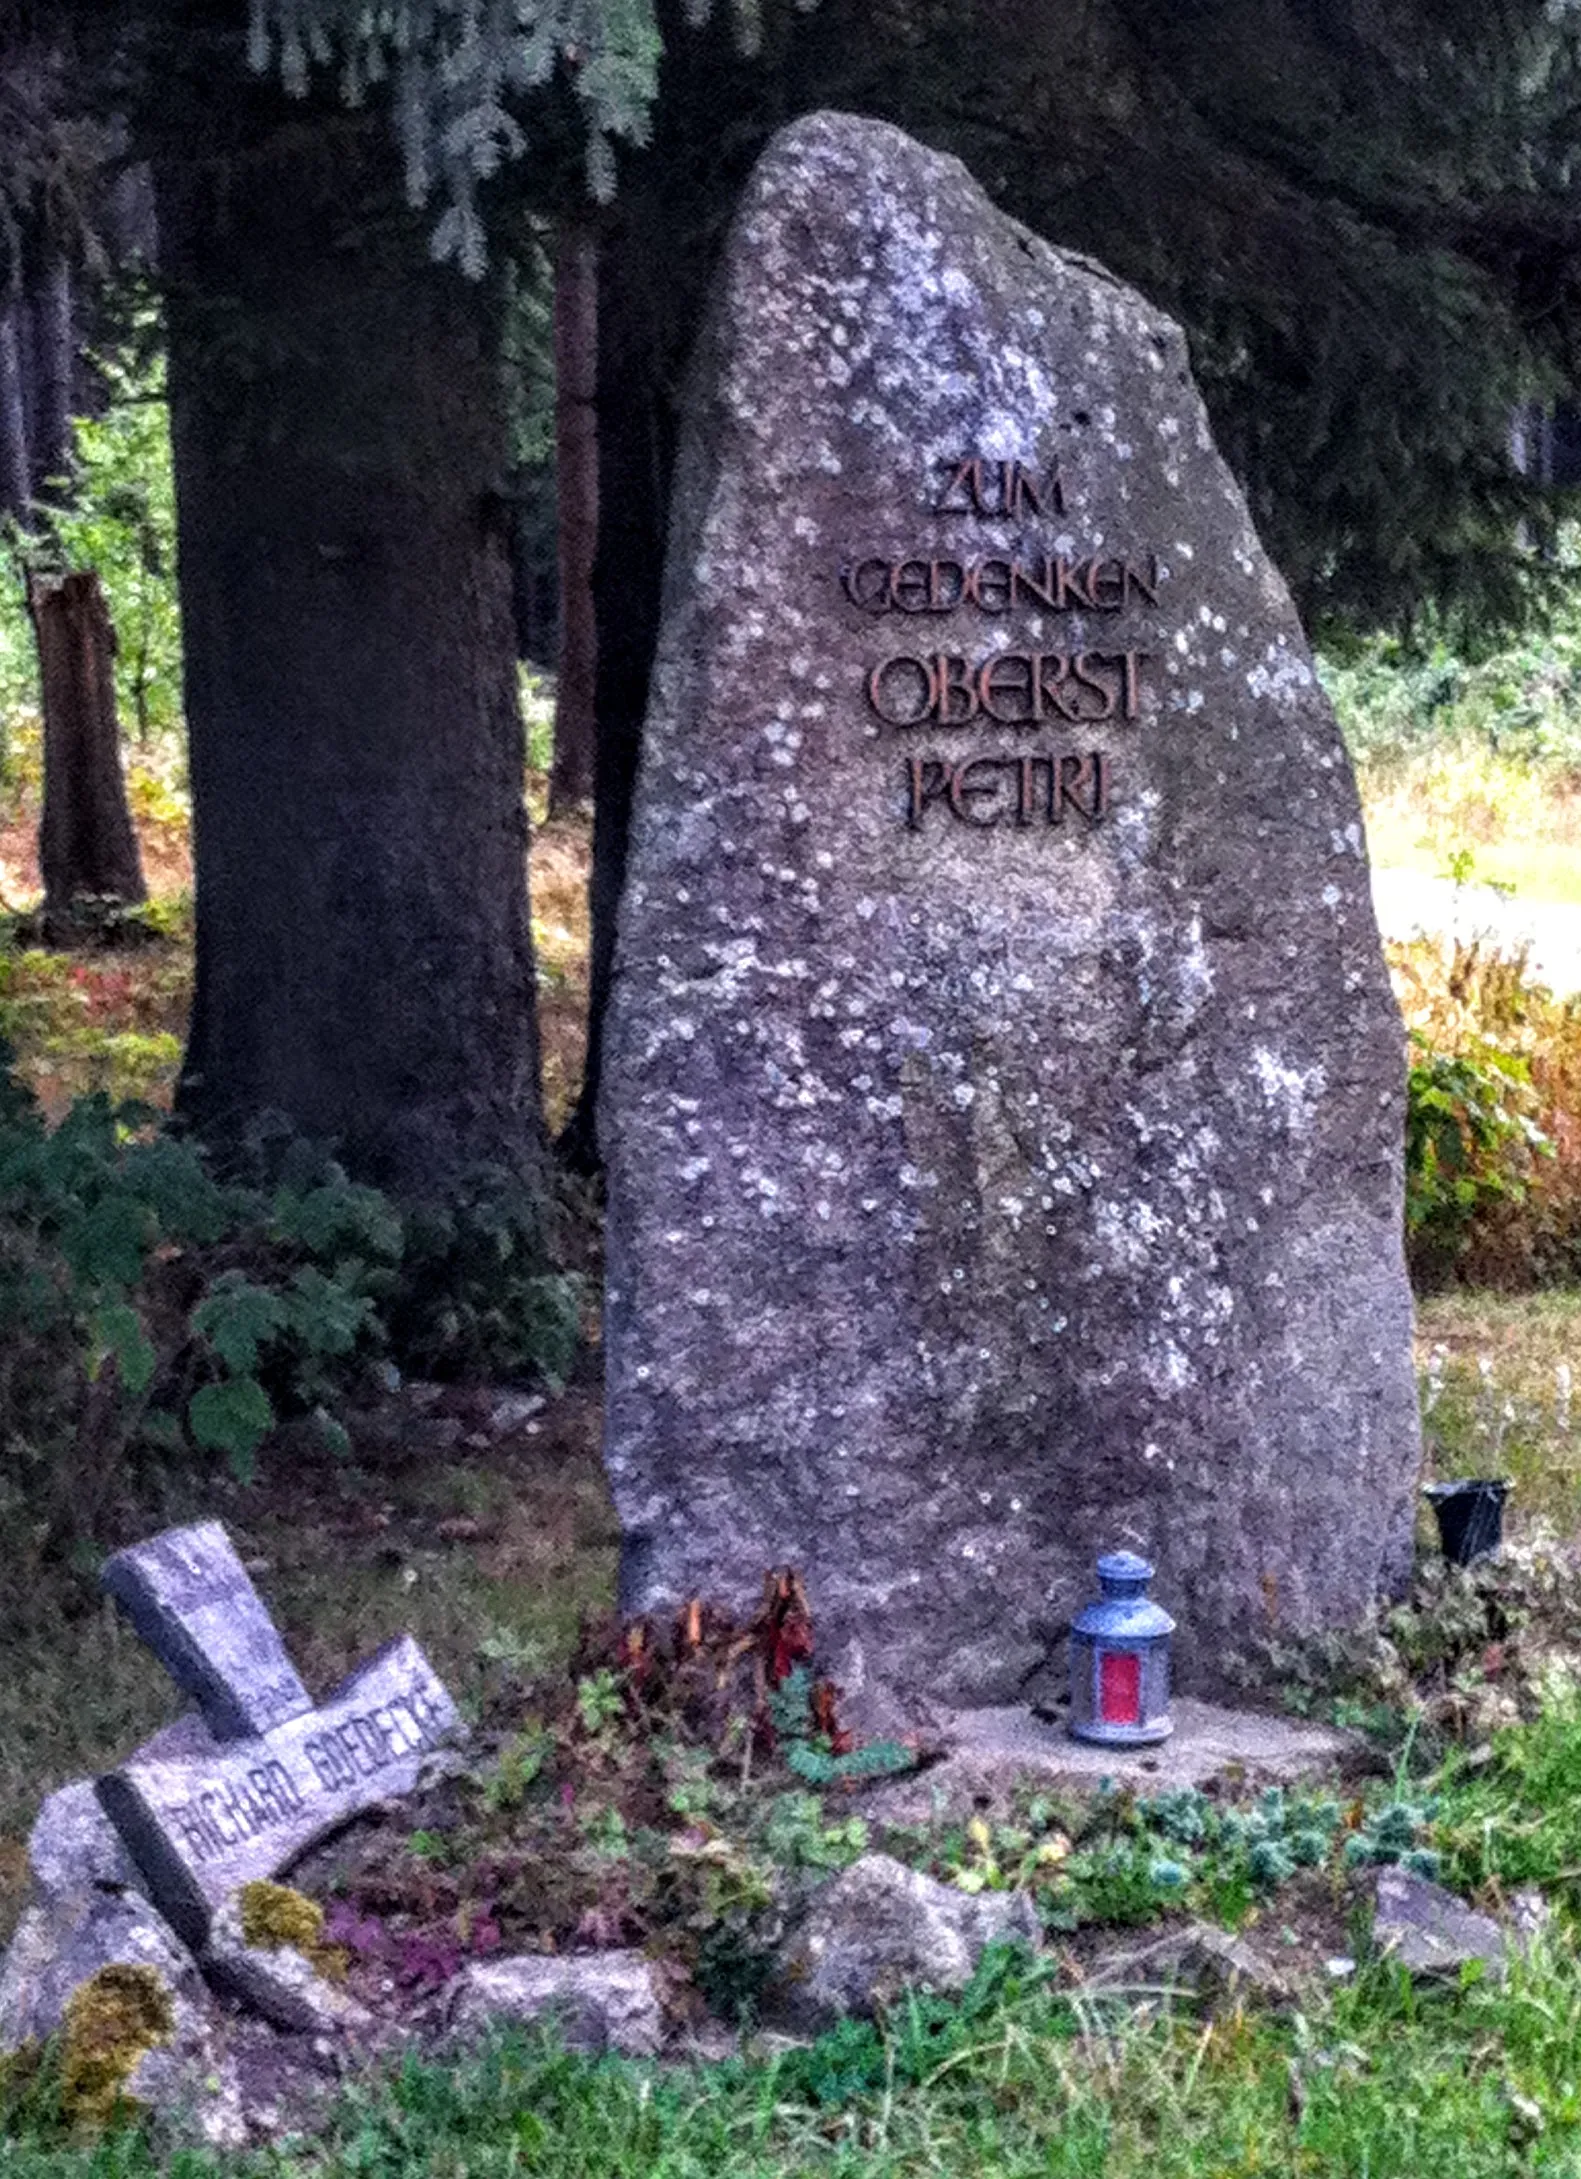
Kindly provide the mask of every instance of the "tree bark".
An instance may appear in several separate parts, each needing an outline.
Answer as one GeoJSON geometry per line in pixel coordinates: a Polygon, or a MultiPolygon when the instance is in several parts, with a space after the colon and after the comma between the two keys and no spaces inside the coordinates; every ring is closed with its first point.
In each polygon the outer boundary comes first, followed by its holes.
{"type": "Polygon", "coordinates": [[[297,120],[236,127],[231,155],[191,164],[168,142],[157,172],[162,259],[169,279],[170,374],[196,862],[197,989],[177,1108],[217,1145],[237,1144],[266,1112],[334,1146],[355,1173],[424,1194],[480,1160],[533,1166],[542,1143],[523,798],[523,733],[517,706],[502,470],[505,442],[495,293],[430,262],[424,219],[408,210],[385,119],[307,110],[297,120]]]}
{"type": "Polygon", "coordinates": [[[591,799],[594,791],[596,734],[595,705],[597,630],[593,585],[599,519],[598,380],[598,247],[593,232],[572,225],[564,230],[556,262],[554,304],[556,476],[558,515],[559,649],[549,810],[554,816],[591,799]]]}
{"type": "Polygon", "coordinates": [[[19,330],[20,306],[15,300],[0,305],[0,514],[9,514],[24,524],[28,518],[31,496],[31,474],[19,330]]]}
{"type": "Polygon", "coordinates": [[[31,451],[32,485],[35,498],[60,501],[71,452],[71,426],[76,348],[73,280],[66,258],[56,250],[50,256],[28,305],[33,337],[34,418],[31,451]]]}
{"type": "Polygon", "coordinates": [[[146,897],[139,848],[126,797],[114,679],[114,632],[97,575],[89,569],[60,576],[30,575],[28,601],[39,657],[44,743],[44,798],[39,837],[47,916],[68,915],[74,902],[86,896],[138,903],[146,897]]]}
{"type": "Polygon", "coordinates": [[[662,562],[675,437],[675,317],[688,322],[684,302],[674,314],[655,288],[655,275],[667,260],[653,255],[662,223],[634,189],[618,204],[600,253],[598,416],[599,533],[593,585],[596,614],[596,788],[590,906],[588,1030],[582,1090],[556,1147],[572,1170],[592,1174],[600,1164],[597,1125],[604,1015],[613,969],[617,917],[648,687],[659,629],[662,562]]]}

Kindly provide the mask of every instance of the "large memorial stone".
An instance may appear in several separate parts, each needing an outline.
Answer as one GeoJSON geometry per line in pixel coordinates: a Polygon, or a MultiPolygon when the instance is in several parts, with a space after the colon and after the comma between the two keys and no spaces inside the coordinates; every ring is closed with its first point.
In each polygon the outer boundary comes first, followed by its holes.
{"type": "Polygon", "coordinates": [[[1402,1033],[1378,947],[1354,780],[1290,601],[1211,438],[1179,330],[1095,263],[1045,244],[995,211],[962,168],[879,124],[822,113],[783,132],[748,185],[692,372],[608,1029],[601,1126],[608,1160],[607,1460],[624,1531],[623,1602],[655,1609],[700,1591],[748,1602],[771,1564],[805,1572],[829,1665],[855,1696],[1010,1700],[1088,1591],[1096,1550],[1126,1544],[1155,1560],[1187,1685],[1212,1686],[1227,1647],[1258,1631],[1348,1622],[1406,1572],[1419,1444],[1401,1238],[1402,1033]]]}
{"type": "Polygon", "coordinates": [[[101,1581],[181,1688],[193,1697],[210,1729],[222,1740],[250,1738],[312,1708],[311,1698],[291,1662],[276,1627],[220,1522],[211,1521],[169,1531],[113,1555],[101,1569],[101,1581]]]}
{"type": "Polygon", "coordinates": [[[313,1843],[363,1811],[414,1789],[427,1757],[459,1723],[453,1702],[410,1637],[391,1643],[355,1673],[327,1703],[289,1720],[264,1738],[216,1746],[210,1753],[136,1757],[98,1783],[98,1796],[147,1881],[153,1901],[188,1945],[202,1947],[215,1908],[239,1886],[283,1872],[313,1843]]]}

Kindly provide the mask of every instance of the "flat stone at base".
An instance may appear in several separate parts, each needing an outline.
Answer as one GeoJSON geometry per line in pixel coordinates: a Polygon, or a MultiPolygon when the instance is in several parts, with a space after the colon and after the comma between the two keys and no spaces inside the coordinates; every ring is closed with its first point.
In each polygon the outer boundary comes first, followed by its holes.
{"type": "Polygon", "coordinates": [[[202,1947],[213,1912],[226,1895],[249,1882],[281,1873],[314,1842],[365,1810],[413,1790],[429,1754],[459,1726],[456,1708],[416,1643],[407,1636],[384,1648],[321,1708],[291,1720],[265,1738],[218,1747],[212,1753],[162,1760],[135,1759],[98,1783],[99,1797],[149,1884],[153,1899],[189,1945],[202,1947]]]}
{"type": "Polygon", "coordinates": [[[1386,1867],[1378,1871],[1373,1933],[1375,1944],[1415,1974],[1454,1974],[1473,1961],[1482,1961],[1496,1977],[1504,1973],[1507,1943],[1498,1922],[1473,1910],[1446,1889],[1404,1868],[1386,1867]]]}
{"type": "Polygon", "coordinates": [[[651,1963],[639,1952],[626,1950],[582,1955],[529,1955],[469,1964],[444,1995],[444,2019],[448,2028],[460,2034],[499,2022],[529,2022],[553,2014],[569,2048],[598,2052],[611,2048],[630,2056],[652,2055],[659,2049],[664,2025],[651,1963]]]}
{"type": "Polygon", "coordinates": [[[863,1803],[870,1814],[895,1822],[913,1822],[966,1805],[985,1792],[997,1800],[1021,1777],[1072,1790],[1092,1790],[1106,1777],[1148,1793],[1200,1786],[1235,1769],[1266,1783],[1288,1783],[1356,1762],[1363,1746],[1352,1734],[1275,1714],[1238,1710],[1183,1696],[1172,1702],[1173,1734],[1163,1743],[1130,1751],[1073,1740],[1062,1726],[1043,1722],[1022,1704],[947,1713],[939,1723],[946,1759],[922,1773],[874,1788],[863,1803]]]}

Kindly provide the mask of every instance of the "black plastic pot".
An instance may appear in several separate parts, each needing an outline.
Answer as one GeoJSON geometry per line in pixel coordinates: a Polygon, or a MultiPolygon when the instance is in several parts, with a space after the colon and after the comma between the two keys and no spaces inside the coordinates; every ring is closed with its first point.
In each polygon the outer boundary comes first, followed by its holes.
{"type": "Polygon", "coordinates": [[[1425,1486],[1424,1494],[1432,1505],[1437,1520],[1443,1553],[1450,1562],[1464,1566],[1498,1548],[1501,1542],[1504,1503],[1511,1486],[1505,1479],[1464,1479],[1425,1486]]]}

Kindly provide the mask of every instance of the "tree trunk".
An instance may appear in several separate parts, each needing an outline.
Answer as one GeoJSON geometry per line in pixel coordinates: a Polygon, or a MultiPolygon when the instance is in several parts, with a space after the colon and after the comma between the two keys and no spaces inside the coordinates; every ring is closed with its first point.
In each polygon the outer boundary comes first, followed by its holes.
{"type": "Polygon", "coordinates": [[[71,454],[71,425],[76,348],[73,285],[70,267],[60,252],[51,253],[40,282],[30,298],[35,394],[31,454],[33,494],[36,498],[60,501],[71,454]]]}
{"type": "Polygon", "coordinates": [[[279,1114],[372,1180],[428,1194],[477,1161],[535,1164],[542,1137],[528,900],[522,730],[516,697],[502,465],[505,441],[495,292],[430,262],[424,220],[407,208],[385,118],[315,114],[311,108],[268,129],[238,124],[231,158],[190,166],[170,142],[158,167],[161,254],[169,279],[170,374],[196,865],[197,949],[194,1015],[177,1105],[211,1141],[234,1144],[263,1113],[279,1114]]]}
{"type": "Polygon", "coordinates": [[[28,601],[39,657],[44,737],[44,796],[39,845],[47,916],[68,915],[74,901],[87,896],[139,903],[146,895],[138,845],[126,798],[114,680],[114,632],[96,573],[80,570],[61,576],[32,575],[28,583],[28,601]]]}
{"type": "Polygon", "coordinates": [[[598,251],[595,236],[586,228],[568,227],[562,236],[555,272],[554,319],[560,637],[549,810],[553,816],[590,799],[594,792],[597,635],[593,582],[599,520],[598,379],[598,251]]]}
{"type": "Polygon", "coordinates": [[[27,522],[31,497],[31,474],[19,330],[20,306],[15,300],[0,305],[0,515],[10,514],[20,522],[27,522]]]}
{"type": "Polygon", "coordinates": [[[597,1111],[605,1009],[613,969],[616,923],[647,693],[659,628],[662,565],[674,443],[675,316],[689,320],[683,302],[675,313],[654,288],[667,257],[653,257],[662,223],[633,191],[618,203],[600,254],[597,453],[599,484],[599,529],[593,588],[596,611],[596,791],[590,901],[591,930],[587,1045],[581,1092],[557,1147],[571,1169],[590,1173],[598,1169],[597,1111]]]}

